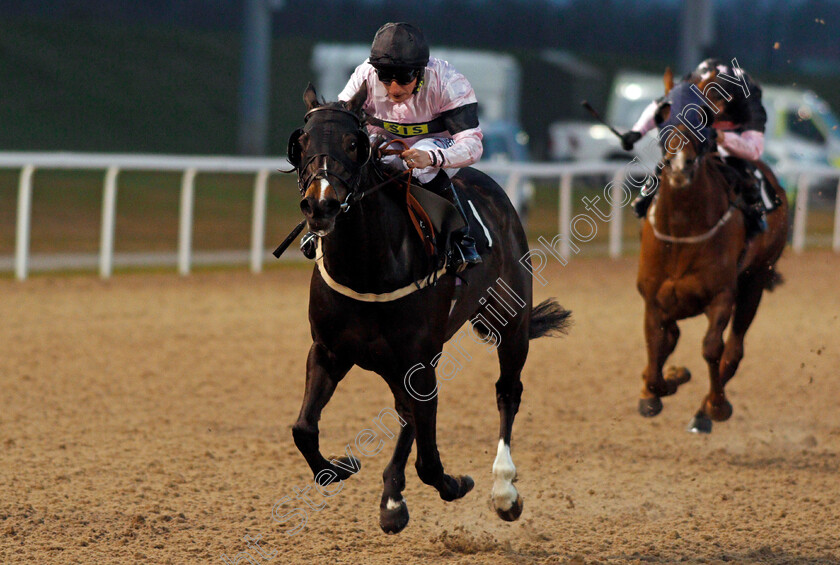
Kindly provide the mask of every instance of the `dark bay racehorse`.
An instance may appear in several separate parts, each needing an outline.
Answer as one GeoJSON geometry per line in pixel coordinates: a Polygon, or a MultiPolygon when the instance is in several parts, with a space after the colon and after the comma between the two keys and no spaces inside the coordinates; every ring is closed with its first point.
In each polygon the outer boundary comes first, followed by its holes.
{"type": "Polygon", "coordinates": [[[493,469],[494,483],[491,495],[497,513],[505,520],[517,520],[522,510],[522,500],[512,483],[517,473],[510,455],[511,432],[523,388],[519,378],[529,350],[529,340],[565,328],[570,313],[550,299],[533,309],[531,273],[518,262],[529,250],[519,219],[501,188],[491,178],[473,169],[462,169],[454,179],[462,200],[474,214],[472,232],[478,236],[483,263],[461,274],[466,284],[456,286],[456,278],[441,269],[434,285],[428,276],[441,266],[429,258],[406,210],[405,175],[361,199],[362,191],[381,182],[376,161],[369,159],[370,148],[361,110],[367,95],[365,86],[347,103],[321,103],[310,84],[303,97],[308,109],[304,127],[291,136],[288,157],[297,170],[302,197],[301,206],[310,230],[320,235],[317,262],[311,281],[309,314],[313,342],[308,356],[305,394],[300,414],[293,428],[294,441],[321,485],[346,478],[360,468],[356,457],[326,459],[319,450],[318,419],[339,383],[354,364],[383,376],[393,394],[401,427],[393,455],[383,474],[384,486],[380,507],[380,527],[389,534],[401,531],[410,519],[402,492],[405,486],[405,468],[414,440],[417,444],[416,471],[423,482],[436,488],[444,501],[461,498],[475,485],[470,477],[446,475],[438,452],[436,438],[437,381],[435,367],[440,367],[442,346],[468,321],[472,321],[470,336],[496,344],[501,372],[495,388],[500,419],[500,439],[493,469]]]}
{"type": "MultiPolygon", "coordinates": [[[[663,377],[663,365],[676,346],[680,333],[676,321],[704,313],[709,322],[702,349],[710,374],[710,390],[689,426],[689,431],[709,433],[714,421],[725,421],[732,415],[732,409],[723,388],[734,375],[743,356],[745,334],[754,318],[764,291],[771,290],[780,279],[774,268],[785,246],[787,235],[787,201],[782,189],[766,164],[756,163],[775,190],[779,206],[768,215],[768,230],[747,239],[745,231],[744,213],[734,203],[737,194],[721,172],[722,161],[707,139],[702,141],[683,123],[669,118],[683,112],[684,108],[661,105],[656,121],[678,123],[668,135],[663,129],[659,138],[666,143],[671,134],[678,143],[680,133],[688,142],[676,151],[668,152],[660,175],[658,193],[643,223],[641,250],[637,285],[645,303],[644,329],[647,344],[648,362],[643,374],[644,384],[639,405],[640,414],[649,418],[656,415],[663,409],[660,397],[673,394],[691,376],[684,367],[670,367],[663,377]],[[731,320],[731,328],[725,344],[722,335],[731,320]]],[[[682,98],[700,108],[703,103],[688,96],[682,98]]],[[[706,123],[711,123],[712,114],[703,106],[706,123]]],[[[698,90],[703,91],[706,84],[701,83],[698,90]]],[[[706,130],[705,138],[715,134],[706,130]]]]}

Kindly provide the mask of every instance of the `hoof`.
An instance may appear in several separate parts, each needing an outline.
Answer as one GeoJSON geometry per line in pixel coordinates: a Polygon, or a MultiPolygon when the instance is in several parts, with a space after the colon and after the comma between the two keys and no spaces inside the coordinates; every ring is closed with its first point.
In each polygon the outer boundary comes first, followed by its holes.
{"type": "Polygon", "coordinates": [[[707,402],[704,406],[704,410],[712,420],[720,422],[728,420],[731,417],[733,410],[731,403],[727,400],[723,398],[723,402],[719,404],[711,404],[707,402]]]}
{"type": "MultiPolygon", "coordinates": [[[[361,461],[355,457],[341,456],[343,457],[332,457],[329,459],[332,470],[337,474],[336,480],[345,480],[357,472],[361,469],[361,461]]],[[[330,483],[320,483],[325,486],[330,483]]]]}
{"type": "Polygon", "coordinates": [[[710,434],[712,430],[712,420],[707,415],[702,412],[698,412],[692,419],[687,428],[688,432],[700,434],[710,434]]]}
{"type": "Polygon", "coordinates": [[[496,512],[501,519],[509,522],[516,521],[521,515],[524,503],[521,496],[517,495],[516,500],[510,508],[506,510],[502,510],[498,508],[495,508],[496,512]]]}
{"type": "Polygon", "coordinates": [[[409,521],[409,514],[405,500],[401,499],[398,503],[390,499],[387,499],[380,509],[380,526],[383,531],[388,534],[395,534],[401,532],[407,525],[409,521]]]}
{"type": "Polygon", "coordinates": [[[459,485],[458,494],[455,499],[461,498],[473,489],[475,484],[473,479],[470,476],[464,475],[457,478],[459,485]]]}
{"type": "Polygon", "coordinates": [[[448,488],[444,490],[440,491],[440,497],[445,501],[450,502],[461,498],[473,489],[474,485],[473,479],[466,475],[456,477],[446,477],[447,484],[448,488]]]}
{"type": "Polygon", "coordinates": [[[653,417],[659,414],[663,408],[661,399],[655,396],[650,398],[642,398],[639,400],[638,409],[639,413],[644,417],[653,417]]]}
{"type": "Polygon", "coordinates": [[[691,373],[687,368],[683,367],[669,366],[666,370],[664,376],[665,381],[666,381],[669,394],[674,394],[680,385],[684,384],[690,381],[691,377],[691,373]]]}

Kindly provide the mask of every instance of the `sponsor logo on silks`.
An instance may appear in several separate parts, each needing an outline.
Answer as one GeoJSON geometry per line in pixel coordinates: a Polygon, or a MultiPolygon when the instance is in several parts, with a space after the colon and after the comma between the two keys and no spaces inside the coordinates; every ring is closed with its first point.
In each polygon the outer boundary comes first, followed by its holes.
{"type": "Polygon", "coordinates": [[[408,137],[422,135],[429,133],[429,127],[428,123],[403,125],[401,124],[391,122],[383,121],[383,128],[390,133],[401,136],[408,137]]]}

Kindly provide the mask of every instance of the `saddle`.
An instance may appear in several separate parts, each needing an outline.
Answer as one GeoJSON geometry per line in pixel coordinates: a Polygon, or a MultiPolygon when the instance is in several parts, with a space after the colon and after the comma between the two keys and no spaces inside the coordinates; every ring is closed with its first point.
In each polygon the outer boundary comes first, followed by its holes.
{"type": "MultiPolygon", "coordinates": [[[[427,217],[431,225],[431,231],[419,232],[423,238],[433,240],[435,249],[442,252],[448,251],[450,235],[465,226],[464,221],[454,205],[444,198],[418,185],[412,184],[409,190],[410,195],[418,207],[427,217]]],[[[412,207],[410,203],[409,208],[411,214],[412,207]]]]}
{"type": "MultiPolygon", "coordinates": [[[[409,216],[429,258],[437,265],[441,265],[448,259],[450,250],[453,244],[451,240],[452,234],[465,226],[465,222],[456,207],[447,199],[434,193],[412,179],[408,184],[406,195],[406,205],[409,216]]],[[[398,140],[386,141],[384,139],[375,144],[375,154],[378,160],[382,155],[399,154],[402,150],[392,149],[385,149],[386,144],[402,141],[398,140]]]]}

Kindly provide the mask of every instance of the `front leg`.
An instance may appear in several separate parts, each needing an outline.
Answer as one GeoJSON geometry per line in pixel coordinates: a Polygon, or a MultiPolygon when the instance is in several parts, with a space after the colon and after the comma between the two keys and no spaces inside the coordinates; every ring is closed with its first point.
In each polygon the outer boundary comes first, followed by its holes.
{"type": "Polygon", "coordinates": [[[332,396],[337,385],[352,367],[352,363],[340,360],[322,344],[313,343],[308,356],[305,393],[299,416],[292,429],[295,443],[316,477],[321,471],[328,470],[334,472],[321,477],[320,482],[324,486],[335,480],[343,480],[359,470],[360,466],[358,459],[345,457],[339,458],[340,466],[334,465],[323,457],[319,448],[319,433],[318,424],[322,411],[332,396]]]}
{"type": "Polygon", "coordinates": [[[675,348],[680,334],[676,321],[665,317],[663,311],[647,302],[645,310],[645,334],[648,357],[648,363],[643,374],[644,385],[639,403],[639,411],[642,416],[649,417],[656,416],[662,409],[662,403],[660,397],[674,394],[680,385],[690,380],[690,374],[683,368],[674,368],[674,374],[665,379],[662,371],[665,361],[675,348]]]}
{"type": "Polygon", "coordinates": [[[727,291],[718,295],[709,305],[706,310],[706,314],[709,324],[703,343],[703,355],[709,368],[710,390],[699,410],[689,425],[689,431],[697,433],[711,433],[712,421],[725,421],[732,415],[732,407],[724,393],[724,382],[721,377],[720,371],[721,361],[725,348],[723,338],[724,331],[731,317],[734,301],[733,295],[727,291]]]}
{"type": "Polygon", "coordinates": [[[434,367],[424,367],[420,370],[406,374],[406,384],[410,383],[409,392],[412,398],[410,404],[415,428],[417,449],[416,470],[421,481],[436,488],[444,501],[451,501],[461,498],[473,488],[474,482],[471,477],[464,475],[456,478],[446,474],[442,465],[436,443],[436,436],[437,384],[434,367]]]}

